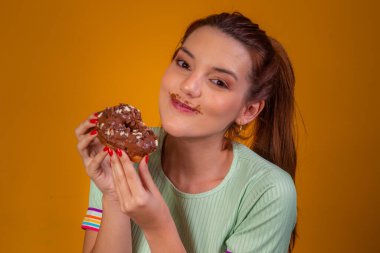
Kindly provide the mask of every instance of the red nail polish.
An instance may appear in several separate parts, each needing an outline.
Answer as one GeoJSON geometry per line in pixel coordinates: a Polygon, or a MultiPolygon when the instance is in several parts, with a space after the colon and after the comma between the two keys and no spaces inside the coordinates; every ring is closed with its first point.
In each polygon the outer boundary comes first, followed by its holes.
{"type": "Polygon", "coordinates": [[[98,119],[90,119],[90,123],[94,123],[93,124],[98,122],[98,119]]]}
{"type": "Polygon", "coordinates": [[[95,129],[93,130],[92,130],[90,134],[93,135],[97,134],[97,130],[95,129]]]}
{"type": "Polygon", "coordinates": [[[147,165],[149,160],[149,155],[147,155],[145,159],[146,163],[147,165]]]}
{"type": "Polygon", "coordinates": [[[120,149],[116,149],[116,152],[119,157],[123,156],[122,155],[122,151],[120,149]]]}
{"type": "Polygon", "coordinates": [[[97,112],[93,114],[95,115],[93,116],[98,117],[99,113],[97,112]]]}
{"type": "Polygon", "coordinates": [[[111,149],[108,150],[110,156],[112,157],[113,155],[113,150],[111,149]]]}
{"type": "Polygon", "coordinates": [[[108,152],[109,150],[109,149],[106,145],[103,150],[103,151],[108,152]]]}

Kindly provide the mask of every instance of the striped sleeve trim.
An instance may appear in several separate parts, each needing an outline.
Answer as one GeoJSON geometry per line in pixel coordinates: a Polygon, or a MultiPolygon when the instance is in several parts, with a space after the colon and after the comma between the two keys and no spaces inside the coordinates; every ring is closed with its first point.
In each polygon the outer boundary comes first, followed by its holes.
{"type": "Polygon", "coordinates": [[[87,229],[95,231],[99,231],[100,226],[102,217],[102,211],[101,209],[93,208],[89,207],[83,220],[81,226],[82,229],[87,230],[87,229]]]}

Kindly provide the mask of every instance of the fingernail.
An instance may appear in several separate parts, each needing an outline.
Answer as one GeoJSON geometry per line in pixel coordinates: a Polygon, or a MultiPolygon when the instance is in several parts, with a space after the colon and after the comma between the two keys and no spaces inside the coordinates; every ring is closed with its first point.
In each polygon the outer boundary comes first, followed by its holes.
{"type": "Polygon", "coordinates": [[[98,117],[99,113],[97,112],[93,114],[95,115],[93,116],[98,117]]]}
{"type": "Polygon", "coordinates": [[[112,157],[113,155],[113,150],[111,149],[108,150],[110,156],[112,157]]]}
{"type": "Polygon", "coordinates": [[[149,155],[147,155],[145,159],[146,163],[147,165],[149,160],[149,155]]]}
{"type": "Polygon", "coordinates": [[[97,123],[98,121],[98,119],[90,119],[90,123],[97,123]]]}
{"type": "Polygon", "coordinates": [[[93,135],[97,134],[97,130],[95,129],[93,130],[92,130],[90,134],[93,135]]]}
{"type": "Polygon", "coordinates": [[[108,152],[109,150],[109,149],[106,145],[103,150],[103,151],[108,152]]]}
{"type": "Polygon", "coordinates": [[[123,156],[122,155],[122,151],[120,149],[116,149],[116,152],[119,157],[123,156]]]}

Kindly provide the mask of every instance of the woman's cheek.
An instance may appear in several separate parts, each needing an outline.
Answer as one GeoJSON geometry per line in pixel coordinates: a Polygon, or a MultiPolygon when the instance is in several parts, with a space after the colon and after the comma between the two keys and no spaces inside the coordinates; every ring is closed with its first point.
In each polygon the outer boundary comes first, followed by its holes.
{"type": "Polygon", "coordinates": [[[165,89],[167,82],[167,71],[165,71],[165,72],[161,79],[161,88],[160,86],[161,90],[164,89],[165,89]]]}
{"type": "Polygon", "coordinates": [[[234,119],[236,117],[238,108],[237,109],[236,102],[235,103],[231,100],[226,97],[215,97],[208,99],[204,100],[209,102],[207,102],[208,113],[213,115],[216,118],[220,120],[222,125],[230,124],[234,119]]]}

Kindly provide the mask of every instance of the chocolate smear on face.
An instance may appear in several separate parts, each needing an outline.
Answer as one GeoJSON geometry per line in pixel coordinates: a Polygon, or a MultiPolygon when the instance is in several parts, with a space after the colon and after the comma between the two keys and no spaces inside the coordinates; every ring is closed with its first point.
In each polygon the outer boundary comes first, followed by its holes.
{"type": "Polygon", "coordinates": [[[181,96],[178,94],[169,92],[169,94],[171,98],[171,99],[176,100],[177,100],[182,103],[185,104],[200,114],[202,114],[200,105],[194,106],[188,101],[187,100],[183,101],[182,100],[181,96]]]}

